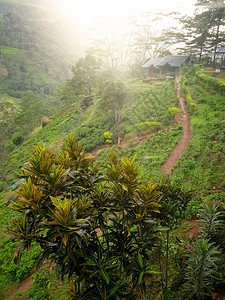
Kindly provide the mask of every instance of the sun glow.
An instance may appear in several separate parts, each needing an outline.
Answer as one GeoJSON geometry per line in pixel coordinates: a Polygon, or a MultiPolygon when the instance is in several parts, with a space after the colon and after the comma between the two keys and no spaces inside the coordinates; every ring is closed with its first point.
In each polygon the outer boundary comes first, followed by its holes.
{"type": "Polygon", "coordinates": [[[153,0],[109,0],[67,0],[61,1],[57,0],[54,3],[58,2],[62,11],[66,17],[70,18],[79,18],[85,25],[91,26],[96,23],[99,19],[116,24],[122,19],[131,15],[138,15],[145,12],[150,12],[155,13],[159,12],[164,13],[169,13],[174,11],[181,12],[184,14],[187,14],[192,11],[194,6],[195,0],[163,0],[159,1],[153,0]]]}

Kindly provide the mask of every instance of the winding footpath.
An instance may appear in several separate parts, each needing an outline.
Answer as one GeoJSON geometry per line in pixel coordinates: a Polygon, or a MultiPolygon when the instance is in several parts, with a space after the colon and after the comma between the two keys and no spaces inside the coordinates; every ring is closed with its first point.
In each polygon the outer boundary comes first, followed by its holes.
{"type": "Polygon", "coordinates": [[[190,119],[185,102],[185,98],[181,95],[181,76],[177,76],[176,79],[177,88],[177,92],[179,97],[179,106],[181,110],[181,111],[176,117],[176,121],[182,122],[181,123],[183,127],[183,133],[182,137],[174,149],[169,156],[167,160],[163,165],[160,172],[161,174],[165,174],[170,172],[170,171],[173,167],[178,161],[188,145],[189,144],[191,132],[190,127],[190,119]]]}

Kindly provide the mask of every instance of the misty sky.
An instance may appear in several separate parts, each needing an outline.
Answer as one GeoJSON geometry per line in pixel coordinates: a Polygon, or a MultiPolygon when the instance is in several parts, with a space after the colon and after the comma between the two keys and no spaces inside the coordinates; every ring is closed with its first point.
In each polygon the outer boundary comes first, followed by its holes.
{"type": "Polygon", "coordinates": [[[129,15],[137,15],[144,12],[158,12],[169,13],[175,11],[179,12],[182,14],[192,14],[195,8],[193,7],[197,0],[134,0],[78,0],[52,0],[52,5],[60,7],[60,11],[65,16],[69,18],[79,18],[82,22],[88,26],[92,26],[99,18],[104,18],[108,21],[117,22],[123,18],[129,15]]]}

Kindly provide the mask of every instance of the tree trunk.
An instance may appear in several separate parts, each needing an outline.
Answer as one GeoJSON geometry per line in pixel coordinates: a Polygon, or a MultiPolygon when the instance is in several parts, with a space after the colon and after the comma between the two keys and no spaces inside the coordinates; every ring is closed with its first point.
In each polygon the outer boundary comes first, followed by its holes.
{"type": "Polygon", "coordinates": [[[213,68],[215,68],[215,64],[216,54],[218,44],[219,34],[221,22],[221,17],[219,17],[218,20],[217,28],[216,32],[215,41],[214,51],[213,58],[213,68]]]}
{"type": "Polygon", "coordinates": [[[120,120],[120,110],[116,108],[114,110],[115,117],[115,121],[116,125],[119,124],[120,120]]]}
{"type": "Polygon", "coordinates": [[[165,288],[167,288],[168,280],[168,252],[169,236],[169,230],[167,230],[167,234],[166,249],[166,259],[165,274],[165,288]]]}

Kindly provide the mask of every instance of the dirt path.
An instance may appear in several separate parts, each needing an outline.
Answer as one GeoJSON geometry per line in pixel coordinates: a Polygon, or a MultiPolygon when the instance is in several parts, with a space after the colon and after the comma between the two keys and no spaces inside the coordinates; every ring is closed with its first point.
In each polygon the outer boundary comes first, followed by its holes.
{"type": "Polygon", "coordinates": [[[176,121],[178,121],[182,123],[183,129],[183,134],[181,139],[176,146],[169,156],[167,160],[164,164],[161,169],[161,174],[165,174],[169,172],[178,161],[188,145],[188,144],[190,140],[190,120],[189,116],[185,102],[185,98],[181,96],[180,90],[181,88],[181,83],[180,85],[181,77],[177,75],[176,80],[177,86],[177,90],[180,101],[179,108],[180,106],[181,111],[176,117],[176,121]]]}
{"type": "MultiPolygon", "coordinates": [[[[178,161],[188,145],[190,140],[190,119],[185,102],[185,98],[181,96],[181,91],[180,93],[181,87],[181,76],[176,76],[177,91],[180,101],[179,106],[181,110],[181,111],[175,118],[177,122],[181,122],[181,123],[183,127],[183,134],[181,139],[176,146],[169,156],[167,160],[161,168],[160,173],[163,174],[169,173],[169,172],[178,161]]],[[[128,146],[130,141],[133,141],[133,146],[135,147],[145,142],[148,135],[146,133],[146,135],[140,137],[135,135],[134,136],[130,136],[121,140],[120,146],[122,147],[126,147],[128,146]]],[[[111,147],[111,145],[102,145],[93,151],[92,154],[96,156],[103,149],[106,153],[111,147]]]]}
{"type": "MultiPolygon", "coordinates": [[[[151,133],[140,136],[135,135],[129,136],[121,140],[120,144],[114,145],[115,146],[127,147],[129,146],[129,142],[133,141],[133,147],[136,147],[146,142],[148,136],[152,136],[155,132],[151,132],[151,133]]],[[[107,153],[112,146],[113,145],[103,145],[99,147],[92,151],[92,155],[97,156],[100,151],[103,150],[107,153]]]]}
{"type": "MultiPolygon", "coordinates": [[[[14,295],[18,294],[19,293],[23,293],[29,289],[33,286],[33,281],[32,276],[21,281],[19,286],[15,284],[12,287],[5,291],[6,292],[2,295],[0,297],[1,300],[12,300],[14,295]]],[[[48,262],[46,262],[41,266],[41,270],[42,269],[46,267],[49,267],[49,271],[52,272],[53,272],[53,264],[48,262]]],[[[20,300],[24,299],[23,296],[21,296],[17,299],[20,300]]],[[[57,283],[58,284],[62,281],[58,280],[57,283]]]]}
{"type": "MultiPolygon", "coordinates": [[[[33,283],[33,281],[31,277],[25,279],[21,282],[19,287],[13,287],[8,290],[7,290],[5,294],[1,296],[1,300],[12,300],[14,295],[18,294],[19,293],[23,293],[27,290],[32,287],[33,283]]],[[[17,298],[20,299],[22,298],[17,298]]]]}

